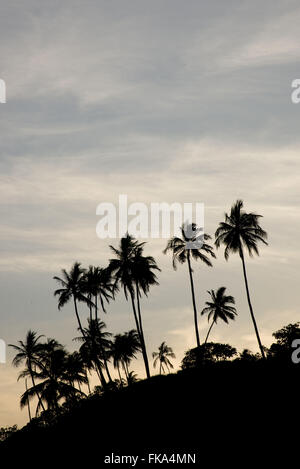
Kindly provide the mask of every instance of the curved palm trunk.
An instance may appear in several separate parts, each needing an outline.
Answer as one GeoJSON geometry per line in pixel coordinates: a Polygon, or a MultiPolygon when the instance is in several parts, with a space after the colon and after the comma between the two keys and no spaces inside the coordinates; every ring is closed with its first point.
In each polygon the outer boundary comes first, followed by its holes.
{"type": "Polygon", "coordinates": [[[76,317],[78,322],[79,328],[83,336],[84,338],[85,336],[85,334],[83,329],[82,326],[78,312],[76,298],[73,296],[75,311],[76,317]]]}
{"type": "Polygon", "coordinates": [[[136,285],[136,295],[137,299],[138,315],[140,329],[141,337],[141,342],[143,350],[144,358],[145,362],[146,370],[148,370],[147,375],[148,379],[150,376],[150,371],[148,358],[146,348],[144,336],[142,321],[140,305],[139,296],[139,292],[137,284],[136,285]]]}
{"type": "Polygon", "coordinates": [[[105,368],[106,372],[107,375],[110,382],[112,382],[112,380],[109,370],[106,356],[105,355],[105,350],[104,352],[101,342],[100,344],[100,348],[103,358],[105,368]]]}
{"type": "Polygon", "coordinates": [[[95,318],[97,322],[98,320],[98,308],[97,299],[97,295],[95,295],[95,318]]]}
{"type": "MultiPolygon", "coordinates": [[[[38,392],[36,392],[37,397],[40,405],[42,408],[44,412],[45,410],[45,408],[42,401],[40,396],[38,392]]],[[[32,382],[33,387],[35,387],[35,381],[33,376],[33,372],[30,364],[29,370],[32,382]]]]}
{"type": "Polygon", "coordinates": [[[252,305],[251,303],[249,290],[247,277],[245,263],[243,252],[241,249],[240,256],[242,261],[244,278],[245,282],[247,297],[250,313],[253,323],[257,340],[259,345],[260,350],[263,358],[265,359],[265,355],[262,344],[260,338],[258,329],[254,315],[252,305]]]}
{"type": "MultiPolygon", "coordinates": [[[[90,319],[91,322],[92,320],[92,306],[93,305],[89,304],[90,319]]],[[[91,302],[91,295],[89,295],[88,298],[91,302]]]]}
{"type": "MultiPolygon", "coordinates": [[[[104,363],[105,368],[109,381],[112,382],[112,379],[109,370],[106,355],[105,357],[105,352],[101,343],[101,339],[99,342],[100,347],[100,351],[101,351],[104,363]]],[[[98,331],[100,338],[100,332],[98,324],[97,307],[97,296],[95,296],[95,318],[98,331]]]]}
{"type": "Polygon", "coordinates": [[[91,394],[91,392],[89,380],[88,376],[87,371],[85,371],[85,375],[87,380],[87,385],[89,394],[91,394]]]}
{"type": "Polygon", "coordinates": [[[117,368],[120,381],[121,385],[122,384],[122,380],[120,370],[119,361],[117,364],[117,368]]]}
{"type": "MultiPolygon", "coordinates": [[[[30,406],[29,399],[27,399],[27,404],[28,410],[29,420],[31,423],[31,415],[30,406]]],[[[25,388],[26,392],[28,391],[27,384],[27,379],[25,379],[25,388]]]]}
{"type": "Polygon", "coordinates": [[[103,313],[107,313],[106,312],[104,305],[103,299],[101,293],[99,293],[99,295],[101,306],[103,313]]]}
{"type": "Polygon", "coordinates": [[[133,291],[130,292],[131,298],[133,311],[136,324],[137,330],[140,340],[141,344],[142,352],[143,357],[146,371],[146,374],[147,378],[150,378],[150,373],[148,361],[147,357],[145,353],[145,349],[143,339],[142,333],[140,327],[139,321],[137,315],[134,299],[134,295],[133,291]]]}
{"type": "Polygon", "coordinates": [[[95,362],[97,373],[101,384],[104,388],[107,384],[105,378],[102,371],[101,366],[97,358],[95,361],[95,362]]]}
{"type": "Polygon", "coordinates": [[[215,322],[216,321],[212,321],[212,324],[210,326],[205,340],[204,345],[206,344],[210,333],[213,326],[215,322]]]}
{"type": "Polygon", "coordinates": [[[128,375],[124,361],[122,359],[122,364],[124,371],[127,381],[128,383],[128,375]]]}
{"type": "Polygon", "coordinates": [[[190,259],[190,253],[188,253],[187,257],[189,272],[191,288],[192,298],[194,314],[194,318],[195,330],[196,335],[197,347],[200,347],[200,342],[198,326],[198,321],[196,305],[195,297],[194,284],[193,280],[191,264],[190,259]]]}

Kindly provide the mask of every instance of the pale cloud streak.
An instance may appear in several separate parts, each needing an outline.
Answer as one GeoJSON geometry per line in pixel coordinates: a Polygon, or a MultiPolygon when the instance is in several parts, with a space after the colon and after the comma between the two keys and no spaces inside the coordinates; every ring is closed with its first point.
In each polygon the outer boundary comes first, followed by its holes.
{"type": "MultiPolygon", "coordinates": [[[[268,346],[274,330],[298,319],[299,203],[299,116],[300,108],[290,102],[291,81],[299,76],[299,2],[206,1],[191,0],[188,5],[181,0],[153,1],[89,1],[41,2],[31,1],[2,3],[0,52],[1,56],[0,76],[7,82],[7,104],[1,106],[0,180],[1,250],[0,265],[1,327],[7,343],[22,339],[29,326],[47,335],[55,335],[72,349],[76,329],[71,308],[58,313],[54,299],[52,276],[75,261],[105,264],[110,256],[108,243],[96,237],[96,206],[103,201],[117,202],[119,193],[128,194],[129,202],[205,202],[205,228],[211,235],[233,201],[240,196],[246,201],[246,208],[264,214],[262,221],[270,236],[270,246],[261,250],[261,258],[249,261],[249,279],[263,339],[268,346]]],[[[158,240],[148,244],[148,252],[154,255],[162,269],[160,284],[144,304],[145,327],[150,353],[165,339],[173,347],[179,364],[185,350],[194,344],[190,292],[185,265],[173,272],[170,258],[161,254],[165,241],[158,240]]],[[[236,298],[239,314],[234,324],[216,326],[213,339],[231,343],[240,349],[245,346],[256,349],[246,302],[239,259],[233,257],[226,263],[220,250],[214,269],[195,266],[198,309],[203,307],[207,290],[224,284],[236,298]]],[[[8,367],[3,375],[6,383],[1,396],[3,424],[19,421],[17,401],[21,386],[12,384],[17,372],[8,367]]],[[[109,329],[115,332],[133,327],[129,306],[120,295],[105,319],[109,329]]],[[[207,323],[201,320],[201,337],[205,335],[207,323]]],[[[142,367],[137,363],[137,369],[142,375],[142,367]]]]}

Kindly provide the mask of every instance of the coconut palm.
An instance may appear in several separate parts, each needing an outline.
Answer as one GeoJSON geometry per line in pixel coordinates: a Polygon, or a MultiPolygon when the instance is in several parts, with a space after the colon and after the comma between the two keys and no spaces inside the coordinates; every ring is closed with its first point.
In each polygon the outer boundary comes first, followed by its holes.
{"type": "Polygon", "coordinates": [[[37,370],[33,372],[36,379],[42,381],[29,388],[21,397],[20,404],[22,409],[31,399],[37,392],[40,396],[41,400],[38,404],[38,411],[41,401],[47,405],[47,409],[57,412],[59,411],[59,405],[60,401],[71,401],[80,396],[86,396],[83,392],[75,388],[74,384],[69,384],[74,382],[87,384],[86,378],[82,370],[72,370],[68,369],[68,355],[64,348],[55,341],[49,341],[45,345],[44,349],[37,362],[37,370]]]}
{"type": "MultiPolygon", "coordinates": [[[[18,345],[10,344],[8,345],[12,348],[17,352],[12,362],[14,366],[18,367],[25,362],[25,370],[21,373],[19,377],[25,377],[25,375],[29,375],[31,379],[33,387],[35,386],[34,371],[35,371],[36,363],[39,358],[42,349],[42,345],[40,341],[43,335],[38,336],[35,331],[29,330],[26,335],[25,341],[18,341],[18,345]]],[[[45,410],[42,402],[41,402],[39,394],[37,393],[37,397],[40,402],[41,410],[45,410]]],[[[27,380],[24,384],[27,386],[27,380]]]]}
{"type": "Polygon", "coordinates": [[[173,258],[173,267],[176,271],[178,261],[181,265],[187,261],[190,280],[194,317],[194,322],[197,346],[198,348],[200,346],[200,342],[198,326],[198,320],[193,277],[193,272],[191,264],[192,259],[196,261],[200,260],[209,267],[213,266],[208,256],[215,258],[216,257],[213,251],[213,247],[205,242],[212,238],[207,234],[200,234],[200,228],[197,228],[196,224],[192,223],[184,223],[181,228],[182,237],[173,237],[169,240],[165,249],[162,253],[166,254],[171,250],[173,258]]]}
{"type": "Polygon", "coordinates": [[[206,301],[206,307],[201,311],[201,315],[208,314],[208,321],[212,320],[211,324],[208,331],[205,341],[205,345],[206,344],[213,325],[216,324],[218,319],[222,320],[228,324],[229,320],[234,320],[236,314],[236,309],[233,305],[235,304],[235,300],[233,296],[229,296],[225,295],[226,287],[220,287],[216,292],[213,290],[208,291],[212,301],[206,301]]]}
{"type": "Polygon", "coordinates": [[[142,293],[147,297],[151,286],[158,285],[157,277],[154,271],[160,271],[160,270],[156,263],[155,259],[151,256],[143,256],[143,247],[144,246],[140,245],[136,247],[134,254],[134,259],[132,273],[133,280],[135,284],[135,289],[137,306],[139,326],[140,337],[143,354],[146,362],[146,368],[148,371],[147,375],[149,378],[150,374],[149,365],[144,335],[142,320],[140,300],[142,293]]]}
{"type": "Polygon", "coordinates": [[[128,374],[127,381],[127,385],[129,386],[139,381],[138,376],[134,371],[130,371],[128,374]]]}
{"type": "Polygon", "coordinates": [[[123,368],[124,372],[127,381],[129,376],[129,365],[132,359],[136,358],[136,354],[141,351],[141,347],[139,335],[136,330],[131,330],[125,333],[115,335],[114,340],[111,345],[111,355],[113,359],[113,365],[118,371],[120,381],[121,381],[120,364],[123,368]]]}
{"type": "MultiPolygon", "coordinates": [[[[66,370],[65,375],[66,379],[68,380],[70,385],[75,386],[74,377],[75,377],[79,374],[85,376],[87,380],[87,385],[89,385],[85,367],[85,364],[82,356],[79,352],[75,351],[72,353],[67,354],[66,359],[65,366],[66,370]]],[[[78,385],[80,391],[80,381],[78,385]]]]}
{"type": "Polygon", "coordinates": [[[165,372],[164,365],[167,369],[169,373],[170,371],[169,367],[173,369],[173,366],[169,358],[176,358],[171,347],[167,346],[166,342],[162,342],[158,349],[158,352],[154,352],[153,351],[152,356],[154,360],[153,365],[155,369],[157,362],[161,363],[160,364],[160,374],[165,372]]]}
{"type": "Polygon", "coordinates": [[[98,319],[98,309],[97,300],[99,296],[102,310],[106,314],[106,310],[104,304],[104,300],[108,303],[112,297],[113,293],[113,285],[109,271],[105,268],[89,266],[89,268],[83,275],[82,280],[82,284],[81,289],[82,293],[87,294],[87,296],[90,301],[89,307],[90,311],[90,319],[92,319],[92,311],[94,305],[95,313],[95,319],[98,319]],[[91,302],[93,297],[94,304],[91,302]]]}
{"type": "Polygon", "coordinates": [[[230,214],[225,213],[225,222],[221,222],[215,234],[216,238],[215,243],[218,249],[223,243],[225,247],[224,256],[227,261],[230,253],[238,253],[241,259],[248,303],[251,317],[259,347],[263,358],[265,358],[264,350],[261,341],[251,302],[247,276],[244,255],[244,250],[247,250],[251,258],[255,254],[259,255],[258,247],[257,246],[259,241],[267,245],[267,233],[260,227],[259,220],[262,216],[254,213],[246,213],[243,209],[243,201],[238,199],[231,208],[230,214]]]}
{"type": "Polygon", "coordinates": [[[79,328],[83,336],[84,332],[81,322],[78,311],[77,302],[83,302],[90,306],[94,304],[82,293],[83,287],[83,276],[86,271],[82,268],[80,263],[75,262],[69,273],[64,269],[62,269],[62,278],[55,276],[54,279],[60,284],[62,288],[55,290],[54,295],[59,297],[58,304],[58,309],[60,309],[72,299],[73,299],[76,317],[78,322],[79,328]]]}
{"type": "Polygon", "coordinates": [[[82,346],[80,348],[80,352],[85,356],[89,355],[95,366],[94,367],[98,373],[100,378],[101,384],[105,387],[106,381],[102,371],[102,367],[105,367],[109,380],[112,381],[109,371],[108,366],[108,362],[109,358],[111,341],[109,339],[111,333],[102,331],[106,326],[104,322],[103,322],[98,319],[88,319],[88,327],[84,329],[84,337],[78,337],[74,339],[83,342],[82,346]]]}
{"type": "MultiPolygon", "coordinates": [[[[140,243],[130,235],[128,233],[122,239],[121,237],[119,248],[117,249],[110,245],[110,247],[116,257],[109,260],[109,272],[114,275],[115,282],[114,283],[115,288],[122,287],[127,301],[130,296],[133,313],[136,325],[136,329],[139,337],[143,356],[147,378],[150,378],[150,372],[143,333],[140,310],[137,313],[137,308],[135,302],[136,296],[135,289],[140,289],[143,284],[146,289],[146,283],[150,286],[149,277],[154,277],[148,273],[148,277],[147,278],[144,270],[144,280],[138,280],[138,257],[141,258],[143,247],[145,243],[140,243]]],[[[143,259],[143,268],[146,269],[146,264],[148,264],[148,271],[155,268],[153,262],[149,259],[155,259],[149,257],[147,262],[143,259]]],[[[149,290],[145,290],[142,288],[144,292],[149,290]]]]}

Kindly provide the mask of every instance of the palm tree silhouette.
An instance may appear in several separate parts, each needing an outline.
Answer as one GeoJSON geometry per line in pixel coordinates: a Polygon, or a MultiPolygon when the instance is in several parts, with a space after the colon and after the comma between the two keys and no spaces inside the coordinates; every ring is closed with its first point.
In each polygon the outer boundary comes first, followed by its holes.
{"type": "Polygon", "coordinates": [[[109,339],[111,333],[102,331],[106,326],[104,322],[103,322],[98,319],[88,319],[88,327],[84,329],[84,337],[77,337],[74,339],[83,342],[80,348],[80,353],[85,357],[90,357],[90,360],[94,363],[94,367],[99,377],[101,383],[105,388],[106,381],[102,371],[102,367],[105,367],[108,375],[109,380],[112,381],[108,368],[108,361],[109,353],[111,342],[109,339]]]}
{"type": "Polygon", "coordinates": [[[68,355],[65,349],[56,341],[51,339],[43,346],[37,364],[37,371],[33,372],[35,378],[41,381],[25,391],[21,397],[20,404],[22,409],[38,392],[41,398],[37,408],[39,411],[40,401],[46,403],[47,409],[57,413],[59,410],[59,402],[62,400],[67,401],[71,401],[80,396],[86,395],[69,382],[87,383],[86,377],[83,371],[77,369],[72,372],[68,367],[68,355]]]}
{"type": "Polygon", "coordinates": [[[156,283],[156,277],[152,270],[159,270],[153,258],[142,256],[143,247],[145,243],[140,243],[127,233],[120,241],[119,249],[109,246],[117,258],[110,259],[108,269],[114,275],[115,281],[114,285],[115,289],[120,285],[123,288],[126,300],[128,300],[128,293],[131,300],[133,313],[136,325],[136,329],[139,336],[145,367],[147,378],[151,377],[146,350],[143,331],[139,302],[140,291],[147,293],[151,284],[156,283]],[[136,307],[135,300],[136,295],[138,304],[138,313],[136,307]]]}
{"type": "Polygon", "coordinates": [[[219,248],[221,244],[225,245],[224,257],[227,261],[230,253],[238,253],[241,259],[248,303],[251,317],[260,350],[263,358],[265,358],[264,350],[261,341],[252,306],[250,296],[244,256],[244,249],[246,248],[251,258],[255,252],[255,254],[259,255],[259,253],[257,245],[259,241],[267,245],[267,233],[259,226],[259,219],[263,216],[253,213],[247,213],[243,210],[243,201],[238,199],[231,208],[230,215],[225,214],[225,222],[221,222],[215,234],[216,239],[215,242],[217,248],[219,248]]]}
{"type": "Polygon", "coordinates": [[[165,365],[169,373],[170,371],[169,367],[173,369],[173,366],[168,357],[172,358],[176,358],[176,357],[171,347],[167,346],[165,342],[162,342],[158,349],[158,352],[154,352],[153,351],[152,356],[154,360],[153,365],[155,369],[158,360],[160,364],[160,373],[165,373],[164,366],[165,365]]]}
{"type": "MultiPolygon", "coordinates": [[[[17,352],[12,362],[13,365],[17,367],[21,365],[25,361],[25,370],[19,376],[19,378],[29,375],[31,379],[33,387],[35,386],[34,373],[37,361],[42,348],[42,345],[40,339],[45,336],[41,335],[38,336],[35,331],[29,330],[26,335],[25,341],[18,341],[18,345],[10,344],[8,345],[12,348],[17,352]]],[[[37,392],[37,397],[40,403],[42,410],[46,410],[45,409],[38,393],[37,392]]],[[[25,385],[27,388],[27,380],[25,380],[25,385]]],[[[31,414],[30,419],[31,421],[31,414]]]]}
{"type": "Polygon", "coordinates": [[[134,254],[134,259],[132,272],[133,280],[135,284],[135,289],[137,305],[140,337],[142,349],[146,364],[147,374],[148,378],[150,376],[150,372],[148,359],[145,342],[144,335],[142,320],[140,303],[141,293],[142,292],[147,296],[151,286],[158,285],[157,277],[153,271],[160,271],[160,270],[156,263],[155,259],[151,256],[143,256],[143,247],[144,243],[140,243],[136,248],[134,254]]]}
{"type": "Polygon", "coordinates": [[[139,381],[138,376],[134,371],[130,371],[128,374],[127,381],[127,385],[129,386],[139,381]]]}
{"type": "Polygon", "coordinates": [[[204,345],[206,344],[213,325],[216,324],[218,319],[222,319],[227,325],[229,319],[234,320],[236,314],[236,308],[231,305],[235,304],[234,296],[226,296],[225,293],[226,287],[221,287],[215,292],[214,290],[208,291],[212,301],[206,301],[206,307],[201,311],[201,315],[208,314],[208,322],[212,317],[212,321],[207,334],[204,345]]]}
{"type": "MultiPolygon", "coordinates": [[[[66,371],[65,376],[67,380],[68,380],[70,385],[75,386],[76,384],[74,381],[74,376],[75,378],[78,374],[86,377],[87,383],[85,384],[89,385],[89,384],[86,372],[85,365],[82,355],[79,352],[75,351],[72,353],[68,353],[66,356],[66,361],[65,365],[66,371]]],[[[80,382],[78,382],[78,385],[80,391],[81,389],[80,382]]]]}
{"type": "Polygon", "coordinates": [[[130,330],[130,331],[120,334],[115,335],[114,340],[111,345],[111,355],[113,359],[113,365],[118,371],[120,381],[122,380],[120,370],[120,364],[123,368],[124,372],[127,381],[130,373],[128,368],[130,363],[132,359],[136,358],[136,353],[142,350],[141,349],[140,337],[136,330],[130,330]]]}
{"type": "Polygon", "coordinates": [[[107,269],[99,267],[89,266],[89,269],[83,274],[82,279],[82,284],[81,289],[82,293],[87,294],[87,296],[90,301],[89,307],[90,311],[90,319],[92,319],[92,313],[93,305],[95,310],[95,319],[98,320],[98,305],[97,300],[99,295],[101,307],[103,312],[106,313],[106,310],[104,304],[104,300],[108,303],[112,297],[113,293],[113,285],[109,271],[107,269]],[[92,297],[94,301],[94,305],[92,302],[92,297]]]}
{"type": "Polygon", "coordinates": [[[181,264],[187,262],[188,266],[190,281],[194,315],[194,321],[197,347],[200,347],[200,342],[198,326],[198,321],[193,276],[193,271],[191,265],[191,259],[200,260],[208,266],[213,266],[208,256],[209,255],[214,258],[216,257],[213,251],[213,247],[204,242],[212,238],[207,234],[199,234],[201,230],[193,223],[184,223],[181,228],[182,237],[173,237],[169,240],[165,249],[163,252],[165,254],[169,251],[171,251],[173,256],[173,267],[175,271],[177,268],[177,261],[181,264]]]}
{"type": "Polygon", "coordinates": [[[58,309],[60,309],[72,299],[73,299],[76,317],[78,322],[79,328],[84,337],[84,331],[80,319],[78,312],[77,302],[83,302],[90,306],[94,304],[82,293],[83,287],[83,276],[86,272],[85,269],[81,268],[81,263],[75,262],[71,269],[69,273],[64,269],[62,269],[62,278],[56,276],[52,277],[63,287],[54,291],[54,295],[59,297],[58,305],[58,309]]]}

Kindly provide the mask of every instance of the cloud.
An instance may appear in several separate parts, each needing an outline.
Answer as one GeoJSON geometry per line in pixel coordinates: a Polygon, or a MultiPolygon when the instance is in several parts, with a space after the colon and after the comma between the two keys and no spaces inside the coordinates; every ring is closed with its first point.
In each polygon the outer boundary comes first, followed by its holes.
{"type": "MultiPolygon", "coordinates": [[[[0,75],[7,83],[7,103],[1,106],[0,181],[1,251],[0,262],[1,330],[13,341],[23,337],[28,327],[39,328],[41,334],[56,335],[71,348],[76,328],[71,307],[58,314],[53,295],[52,275],[77,260],[85,264],[105,264],[111,255],[107,242],[96,238],[96,206],[103,201],[117,202],[119,194],[128,194],[129,202],[205,202],[205,230],[212,234],[235,198],[244,198],[247,209],[263,214],[262,223],[269,233],[269,247],[261,248],[261,257],[247,262],[251,292],[263,339],[267,345],[272,339],[271,333],[286,323],[297,321],[299,202],[299,107],[290,103],[291,81],[299,76],[299,6],[297,2],[246,2],[214,0],[210,2],[191,0],[188,5],[180,0],[153,2],[144,0],[120,1],[45,1],[29,0],[25,7],[18,2],[2,3],[0,52],[1,56],[0,75]]],[[[146,337],[151,353],[164,339],[173,347],[179,364],[185,350],[194,344],[192,309],[186,265],[173,272],[170,258],[161,254],[166,240],[149,241],[147,252],[155,256],[161,267],[160,284],[143,303],[146,337]]],[[[246,300],[239,258],[233,257],[226,263],[221,249],[212,269],[195,265],[195,283],[199,310],[206,300],[206,290],[223,285],[235,296],[239,313],[234,325],[219,325],[213,332],[214,339],[257,350],[246,300]]],[[[120,294],[105,318],[109,330],[116,332],[134,327],[130,306],[120,294]]],[[[8,387],[1,390],[3,424],[19,420],[20,415],[16,405],[19,390],[11,384],[11,374],[4,375],[8,387]]],[[[205,335],[207,323],[201,321],[201,335],[205,335]]],[[[142,375],[144,366],[139,362],[135,365],[142,375]]]]}

